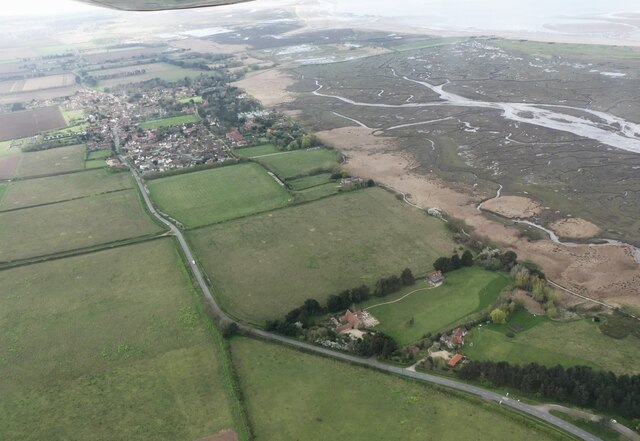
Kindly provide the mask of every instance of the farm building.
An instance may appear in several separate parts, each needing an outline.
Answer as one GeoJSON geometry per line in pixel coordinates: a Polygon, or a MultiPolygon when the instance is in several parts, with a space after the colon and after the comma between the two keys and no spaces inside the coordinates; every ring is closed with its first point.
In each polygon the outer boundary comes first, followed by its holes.
{"type": "Polygon", "coordinates": [[[335,330],[339,333],[346,332],[355,329],[372,327],[379,323],[375,318],[365,311],[359,310],[354,312],[349,309],[339,319],[339,324],[335,330]]]}
{"type": "Polygon", "coordinates": [[[464,358],[462,354],[455,354],[447,363],[448,367],[453,368],[459,364],[463,359],[464,358]]]}
{"type": "Polygon", "coordinates": [[[458,348],[464,346],[464,337],[466,334],[466,330],[462,327],[458,327],[451,332],[453,333],[442,335],[440,341],[444,344],[450,349],[458,348]]]}
{"type": "Polygon", "coordinates": [[[444,281],[444,277],[443,272],[439,270],[432,273],[427,276],[427,280],[432,286],[436,287],[441,285],[444,281]]]}

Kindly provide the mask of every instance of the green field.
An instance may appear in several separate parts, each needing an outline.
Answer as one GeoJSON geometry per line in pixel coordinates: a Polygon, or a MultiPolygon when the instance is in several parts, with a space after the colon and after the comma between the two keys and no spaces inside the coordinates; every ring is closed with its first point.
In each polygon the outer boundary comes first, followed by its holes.
{"type": "Polygon", "coordinates": [[[585,430],[590,433],[597,436],[603,441],[624,441],[629,440],[608,426],[598,422],[592,421],[555,410],[550,410],[549,413],[585,430]]]}
{"type": "Polygon", "coordinates": [[[470,358],[480,360],[507,361],[513,364],[524,364],[534,362],[549,366],[560,364],[564,366],[585,365],[612,371],[617,373],[640,374],[640,339],[631,335],[623,339],[614,339],[601,333],[596,324],[587,319],[583,319],[569,322],[555,322],[542,317],[532,318],[527,312],[521,312],[509,320],[508,325],[491,325],[475,329],[467,335],[463,352],[470,358]],[[506,337],[505,333],[513,324],[524,323],[524,329],[512,338],[506,337]]]}
{"type": "Polygon", "coordinates": [[[133,187],[133,180],[130,173],[122,173],[110,172],[103,169],[93,171],[73,173],[49,177],[13,181],[9,183],[4,200],[0,195],[0,211],[26,207],[79,198],[133,187]]]}
{"type": "Polygon", "coordinates": [[[73,145],[46,150],[22,154],[22,158],[17,170],[16,177],[31,177],[73,171],[80,170],[85,168],[85,145],[73,145]]]}
{"type": "Polygon", "coordinates": [[[148,129],[173,126],[186,124],[200,121],[199,115],[191,114],[176,116],[172,117],[159,119],[155,120],[146,121],[139,124],[138,127],[144,129],[148,129]]]}
{"type": "Polygon", "coordinates": [[[264,157],[259,159],[260,162],[265,164],[279,176],[284,179],[293,177],[306,175],[318,170],[326,171],[338,166],[337,160],[338,156],[335,150],[323,149],[314,149],[310,150],[296,150],[283,154],[264,157]]]}
{"type": "Polygon", "coordinates": [[[286,205],[290,197],[286,190],[270,176],[258,164],[240,164],[147,181],[147,185],[154,201],[160,209],[175,218],[188,227],[200,226],[248,215],[286,205]]]}
{"type": "Polygon", "coordinates": [[[328,196],[336,194],[340,191],[341,186],[339,182],[330,182],[325,184],[324,184],[296,192],[296,196],[307,202],[319,199],[328,196]]]}
{"type": "Polygon", "coordinates": [[[99,149],[101,150],[96,150],[88,152],[86,156],[86,160],[105,159],[112,155],[112,151],[109,149],[99,149]]]}
{"type": "Polygon", "coordinates": [[[151,220],[144,210],[137,191],[132,189],[64,202],[14,211],[0,213],[0,262],[51,254],[150,234],[161,231],[160,227],[151,220]]]}
{"type": "Polygon", "coordinates": [[[528,53],[539,54],[549,54],[567,56],[576,56],[603,57],[609,59],[613,57],[618,58],[640,58],[640,52],[637,48],[621,46],[622,47],[615,47],[603,45],[587,44],[552,43],[522,40],[501,39],[492,41],[492,45],[496,45],[505,49],[521,51],[528,53]]]}
{"type": "Polygon", "coordinates": [[[296,351],[283,346],[242,338],[234,338],[232,345],[233,360],[240,377],[240,382],[250,418],[255,428],[256,440],[315,440],[346,439],[354,441],[389,440],[447,440],[451,439],[532,440],[553,439],[550,435],[537,431],[533,422],[528,426],[510,417],[507,411],[494,404],[443,391],[423,383],[411,381],[330,359],[296,351]]]}
{"type": "Polygon", "coordinates": [[[262,324],[264,320],[278,318],[311,296],[324,303],[327,296],[364,283],[372,285],[380,277],[399,273],[408,266],[417,274],[427,272],[436,258],[451,251],[454,245],[448,237],[443,223],[398,201],[393,194],[378,188],[345,193],[318,201],[190,231],[188,236],[214,285],[217,296],[225,309],[238,317],[262,324]]]}
{"type": "Polygon", "coordinates": [[[195,103],[201,103],[203,100],[204,99],[200,96],[195,96],[191,97],[187,97],[179,99],[177,101],[182,104],[185,104],[193,101],[195,103]]]}
{"type": "Polygon", "coordinates": [[[390,49],[397,51],[415,50],[420,49],[433,47],[457,43],[468,40],[464,37],[445,37],[443,38],[429,38],[429,39],[413,41],[395,46],[390,46],[390,49]]]}
{"type": "Polygon", "coordinates": [[[298,179],[287,181],[287,184],[294,190],[302,190],[319,185],[325,184],[330,182],[331,178],[331,173],[321,173],[319,174],[310,176],[306,176],[298,179]]]}
{"type": "MultiPolygon", "coordinates": [[[[187,77],[191,78],[195,78],[201,75],[207,75],[207,71],[179,67],[174,65],[163,63],[155,63],[138,66],[147,70],[144,74],[101,80],[98,84],[98,89],[103,90],[106,88],[126,84],[130,84],[142,82],[157,78],[170,82],[180,80],[187,77]]],[[[94,72],[99,75],[103,70],[98,70],[94,72]]]]}
{"type": "Polygon", "coordinates": [[[287,153],[279,151],[273,144],[263,144],[258,146],[246,147],[235,149],[234,152],[238,155],[244,157],[255,157],[265,155],[281,153],[287,153]]]}
{"type": "Polygon", "coordinates": [[[189,284],[185,270],[170,238],[0,271],[0,332],[3,337],[0,342],[0,440],[143,440],[192,441],[233,426],[231,404],[221,363],[219,337],[198,308],[198,299],[189,284]]]}
{"type": "Polygon", "coordinates": [[[64,118],[67,125],[76,125],[81,122],[85,122],[84,121],[86,117],[84,110],[80,109],[81,110],[65,110],[61,109],[61,112],[64,118]]]}
{"type": "Polygon", "coordinates": [[[446,274],[445,283],[440,287],[429,289],[429,285],[423,280],[419,280],[415,285],[407,287],[398,293],[382,298],[374,298],[359,306],[366,307],[399,299],[413,291],[422,289],[395,303],[372,308],[368,311],[382,323],[375,328],[395,338],[399,344],[404,345],[417,341],[427,332],[435,333],[448,330],[470,314],[488,307],[496,300],[498,295],[509,283],[509,278],[502,273],[487,271],[478,267],[468,267],[446,274]],[[407,324],[413,317],[413,325],[407,324]]]}

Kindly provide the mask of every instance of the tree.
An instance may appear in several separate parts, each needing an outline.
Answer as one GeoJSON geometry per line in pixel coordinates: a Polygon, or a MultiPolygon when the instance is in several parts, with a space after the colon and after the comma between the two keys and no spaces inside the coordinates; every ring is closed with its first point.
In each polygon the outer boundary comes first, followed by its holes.
{"type": "Polygon", "coordinates": [[[436,270],[444,272],[448,271],[450,266],[450,259],[446,257],[439,257],[433,264],[433,266],[436,270]]]}
{"type": "Polygon", "coordinates": [[[506,319],[507,317],[506,313],[502,310],[498,308],[495,309],[490,312],[491,321],[496,324],[502,324],[506,323],[506,319]]]}
{"type": "Polygon", "coordinates": [[[513,251],[509,250],[500,256],[500,260],[505,269],[509,269],[517,263],[517,254],[513,251]]]}
{"type": "Polygon", "coordinates": [[[415,279],[410,269],[409,268],[405,268],[402,273],[401,276],[401,280],[403,285],[405,286],[412,285],[415,283],[415,279]]]}
{"type": "Polygon", "coordinates": [[[451,269],[456,270],[462,267],[462,262],[458,254],[455,254],[451,257],[450,264],[451,269]]]}
{"type": "Polygon", "coordinates": [[[303,136],[301,139],[300,145],[302,149],[310,149],[308,148],[312,147],[312,136],[308,134],[304,135],[303,136]]]}
{"type": "Polygon", "coordinates": [[[236,322],[230,322],[224,329],[222,333],[222,336],[227,339],[239,333],[239,328],[236,322]]]}
{"type": "Polygon", "coordinates": [[[462,265],[466,267],[469,267],[473,265],[473,257],[472,253],[468,250],[467,251],[466,249],[462,255],[461,262],[462,260],[462,265]]]}

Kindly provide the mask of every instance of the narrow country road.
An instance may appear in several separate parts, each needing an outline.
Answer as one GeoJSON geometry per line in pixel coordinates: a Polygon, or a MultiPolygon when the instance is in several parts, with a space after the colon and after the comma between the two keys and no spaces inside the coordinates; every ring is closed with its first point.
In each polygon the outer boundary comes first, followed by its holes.
{"type": "Polygon", "coordinates": [[[134,176],[147,207],[151,214],[170,229],[177,239],[187,260],[189,266],[214,314],[224,323],[230,323],[235,322],[242,331],[269,340],[283,343],[295,347],[352,363],[366,366],[390,373],[431,383],[472,394],[487,400],[496,402],[544,421],[586,441],[601,441],[599,438],[561,419],[547,413],[536,407],[485,389],[454,380],[383,363],[374,359],[368,359],[318,346],[255,328],[247,324],[233,320],[220,308],[210,291],[187,243],[181,231],[172,223],[161,215],[154,207],[149,197],[147,189],[138,173],[124,158],[120,157],[123,163],[128,165],[134,176]]]}

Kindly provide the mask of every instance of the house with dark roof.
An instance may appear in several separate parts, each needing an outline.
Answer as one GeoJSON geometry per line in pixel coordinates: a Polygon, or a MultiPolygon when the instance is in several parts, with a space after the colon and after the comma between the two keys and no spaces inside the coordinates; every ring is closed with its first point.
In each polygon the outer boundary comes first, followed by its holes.
{"type": "Polygon", "coordinates": [[[427,281],[434,287],[439,286],[443,283],[445,278],[443,273],[441,273],[443,272],[439,270],[432,273],[427,276],[427,281]]]}

